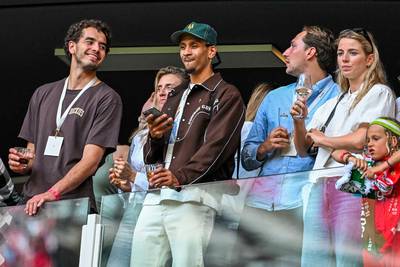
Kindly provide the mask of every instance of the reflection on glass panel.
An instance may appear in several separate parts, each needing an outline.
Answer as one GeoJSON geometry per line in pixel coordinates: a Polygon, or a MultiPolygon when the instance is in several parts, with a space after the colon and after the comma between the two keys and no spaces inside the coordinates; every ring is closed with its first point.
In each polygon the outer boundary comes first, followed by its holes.
{"type": "Polygon", "coordinates": [[[0,233],[1,237],[0,242],[0,266],[27,267],[48,267],[79,266],[79,256],[82,225],[86,224],[89,207],[88,198],[80,198],[82,199],[67,200],[45,203],[36,216],[27,216],[24,210],[24,206],[7,207],[0,209],[0,233]]]}
{"type": "Polygon", "coordinates": [[[354,266],[361,266],[367,262],[377,266],[384,261],[387,266],[396,266],[400,249],[399,224],[400,218],[397,201],[397,195],[387,195],[383,200],[378,192],[363,196],[358,192],[344,192],[338,181],[344,174],[343,168],[328,169],[275,175],[264,177],[190,185],[177,189],[165,189],[148,191],[143,201],[143,194],[132,194],[103,197],[102,219],[107,228],[104,240],[102,266],[148,266],[152,261],[157,260],[162,262],[161,266],[170,266],[172,262],[177,264],[185,258],[194,258],[200,254],[206,266],[317,266],[354,266]]]}
{"type": "Polygon", "coordinates": [[[101,261],[101,266],[129,266],[130,262],[133,233],[143,202],[145,196],[145,192],[135,192],[113,195],[103,196],[100,210],[101,222],[104,228],[101,261]]]}

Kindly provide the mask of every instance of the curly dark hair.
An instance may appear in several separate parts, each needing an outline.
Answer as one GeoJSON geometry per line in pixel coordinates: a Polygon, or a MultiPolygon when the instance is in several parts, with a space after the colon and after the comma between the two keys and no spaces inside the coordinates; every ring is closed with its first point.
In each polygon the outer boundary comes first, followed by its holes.
{"type": "Polygon", "coordinates": [[[303,41],[307,47],[314,47],[317,52],[317,61],[321,69],[322,69],[329,73],[333,73],[336,68],[336,52],[337,48],[334,35],[331,30],[323,27],[317,26],[304,26],[303,31],[307,32],[303,39],[303,41]]]}
{"type": "Polygon", "coordinates": [[[69,51],[68,45],[70,41],[77,43],[82,35],[82,31],[87,28],[92,27],[96,29],[100,32],[104,33],[104,34],[106,38],[106,53],[108,53],[111,45],[111,30],[109,26],[104,22],[99,20],[91,19],[85,19],[73,24],[70,26],[64,39],[64,50],[68,58],[71,60],[71,55],[69,51]]]}

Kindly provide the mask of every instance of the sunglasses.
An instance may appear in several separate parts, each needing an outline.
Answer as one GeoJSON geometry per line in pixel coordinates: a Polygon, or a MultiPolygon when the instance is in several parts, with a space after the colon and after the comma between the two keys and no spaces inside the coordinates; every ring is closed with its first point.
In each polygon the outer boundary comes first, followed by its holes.
{"type": "Polygon", "coordinates": [[[367,31],[363,28],[351,28],[353,29],[348,29],[344,30],[339,34],[341,34],[349,32],[354,32],[361,35],[368,41],[372,48],[373,48],[372,40],[371,39],[367,31]]]}

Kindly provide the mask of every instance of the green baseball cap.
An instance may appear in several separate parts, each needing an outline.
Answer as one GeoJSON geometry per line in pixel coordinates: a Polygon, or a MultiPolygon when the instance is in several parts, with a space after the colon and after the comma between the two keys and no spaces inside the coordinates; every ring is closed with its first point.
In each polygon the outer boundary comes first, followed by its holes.
{"type": "Polygon", "coordinates": [[[189,24],[182,30],[174,32],[170,37],[173,42],[178,43],[179,43],[182,35],[185,34],[189,34],[194,36],[205,41],[208,44],[212,45],[216,45],[217,41],[217,33],[210,25],[196,22],[192,22],[189,24]]]}

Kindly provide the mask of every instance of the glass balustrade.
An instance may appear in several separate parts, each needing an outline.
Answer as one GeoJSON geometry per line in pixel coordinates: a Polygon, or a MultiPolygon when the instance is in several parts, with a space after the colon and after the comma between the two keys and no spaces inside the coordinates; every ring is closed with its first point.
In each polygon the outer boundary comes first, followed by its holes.
{"type": "Polygon", "coordinates": [[[24,206],[17,206],[0,208],[0,266],[11,267],[48,267],[79,266],[80,249],[82,226],[86,224],[89,208],[88,198],[80,198],[82,199],[65,200],[54,202],[47,202],[40,209],[37,215],[33,216],[25,215],[24,206]]]}
{"type": "MultiPolygon", "coordinates": [[[[86,251],[90,251],[93,262],[102,266],[147,266],[146,262],[160,261],[169,266],[186,257],[201,253],[205,266],[243,266],[247,267],[268,266],[361,266],[366,263],[372,266],[395,266],[399,260],[392,250],[399,247],[400,241],[398,236],[400,215],[398,209],[397,190],[383,194],[375,190],[379,187],[373,180],[367,189],[371,193],[365,194],[366,188],[356,184],[342,183],[343,167],[313,171],[282,174],[253,178],[188,185],[178,188],[153,189],[146,191],[103,196],[100,211],[100,225],[97,221],[86,232],[86,251]],[[357,186],[365,191],[363,196],[355,190],[357,186]],[[150,238],[148,233],[159,231],[150,238]]],[[[46,203],[37,216],[26,216],[23,206],[0,208],[0,266],[79,266],[80,241],[82,234],[82,227],[88,219],[89,199],[78,199],[46,203]]]]}
{"type": "MultiPolygon", "coordinates": [[[[148,191],[106,196],[102,198],[101,219],[104,229],[101,266],[134,266],[134,257],[147,258],[153,261],[168,256],[170,246],[176,247],[168,237],[173,234],[170,228],[175,223],[175,227],[193,222],[189,214],[181,213],[174,223],[168,222],[169,214],[161,212],[160,244],[165,237],[167,241],[162,250],[156,250],[157,240],[146,239],[146,232],[151,232],[153,225],[147,224],[155,218],[149,217],[150,206],[161,206],[166,207],[172,205],[168,199],[180,197],[180,201],[199,206],[203,205],[215,212],[215,216],[207,217],[212,227],[211,235],[204,238],[207,245],[203,255],[205,266],[363,266],[363,261],[375,263],[385,259],[394,260],[390,257],[391,244],[396,241],[388,239],[388,229],[381,228],[391,224],[393,232],[398,226],[398,215],[379,217],[378,213],[382,215],[388,213],[389,205],[397,205],[397,200],[389,195],[385,198],[385,205],[372,188],[372,194],[362,197],[359,193],[345,192],[338,189],[340,185],[338,181],[343,174],[343,168],[328,169],[275,175],[254,178],[189,185],[178,189],[165,188],[160,190],[153,189],[148,191]]],[[[202,229],[194,229],[183,233],[179,236],[180,240],[195,238],[202,229]]],[[[195,253],[178,246],[179,253],[195,253]]],[[[169,264],[175,260],[173,254],[169,264]]],[[[391,212],[398,212],[396,207],[391,212]]]]}

